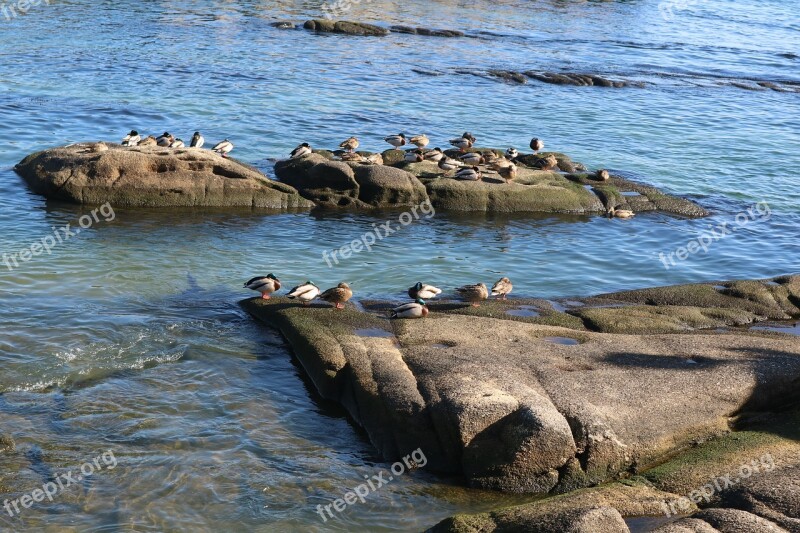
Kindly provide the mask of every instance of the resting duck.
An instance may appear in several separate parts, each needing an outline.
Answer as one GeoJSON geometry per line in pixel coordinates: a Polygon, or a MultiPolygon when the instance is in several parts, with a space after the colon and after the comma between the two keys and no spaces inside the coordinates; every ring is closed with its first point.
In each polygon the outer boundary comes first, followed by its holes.
{"type": "Polygon", "coordinates": [[[499,296],[505,301],[507,294],[512,293],[513,286],[508,277],[504,277],[500,279],[492,286],[491,293],[494,296],[499,296]]]}
{"type": "Polygon", "coordinates": [[[469,132],[464,132],[461,137],[468,140],[472,143],[474,144],[476,142],[476,138],[469,132]]]}
{"type": "Polygon", "coordinates": [[[280,281],[271,273],[266,276],[255,277],[245,283],[244,287],[261,293],[263,299],[270,299],[270,295],[280,289],[281,287],[280,281]]]}
{"type": "Polygon", "coordinates": [[[440,288],[418,282],[416,284],[408,289],[408,293],[409,297],[415,300],[419,298],[426,300],[434,298],[442,292],[440,288]]]}
{"type": "Polygon", "coordinates": [[[486,285],[482,283],[472,285],[467,285],[457,288],[456,291],[466,300],[471,303],[473,307],[479,307],[479,302],[487,299],[489,294],[486,285]]]}
{"type": "Polygon", "coordinates": [[[157,146],[157,139],[153,136],[151,135],[139,141],[138,146],[144,146],[142,147],[151,146],[157,146]]]}
{"type": "Polygon", "coordinates": [[[477,181],[481,180],[482,176],[480,169],[476,166],[471,167],[465,167],[458,170],[455,175],[455,178],[459,180],[472,181],[477,181]]]}
{"type": "Polygon", "coordinates": [[[108,146],[103,142],[99,142],[95,143],[91,143],[87,145],[86,151],[92,153],[99,153],[104,152],[109,150],[108,146]]]}
{"type": "Polygon", "coordinates": [[[412,137],[409,140],[409,142],[415,145],[419,148],[422,149],[426,148],[430,141],[428,137],[424,134],[420,134],[412,137]]]}
{"type": "Polygon", "coordinates": [[[517,166],[512,163],[508,165],[500,166],[497,170],[498,174],[504,179],[507,184],[517,178],[517,166]]]}
{"type": "Polygon", "coordinates": [[[407,140],[405,135],[402,133],[397,134],[389,136],[384,138],[384,141],[391,145],[395,148],[398,148],[407,144],[407,140]]]}
{"type": "Polygon", "coordinates": [[[344,303],[348,301],[352,297],[353,293],[348,284],[341,281],[336,287],[328,289],[320,294],[319,297],[323,300],[335,304],[335,308],[339,309],[344,308],[344,303]]]}
{"type": "Polygon", "coordinates": [[[449,172],[457,169],[463,166],[461,162],[454,159],[450,158],[443,154],[443,156],[438,162],[438,167],[445,172],[446,175],[449,172]]]}
{"type": "Polygon", "coordinates": [[[228,139],[226,139],[215,145],[212,149],[223,157],[227,157],[227,154],[233,150],[234,146],[228,139]]]}
{"type": "Polygon", "coordinates": [[[195,131],[190,142],[190,147],[197,148],[201,148],[204,144],[205,140],[204,137],[199,133],[201,132],[195,131]]]}
{"type": "Polygon", "coordinates": [[[291,159],[299,158],[312,153],[312,149],[308,143],[302,143],[295,148],[290,154],[291,159]]]}
{"type": "Polygon", "coordinates": [[[424,300],[417,298],[414,302],[405,304],[397,307],[391,310],[390,314],[390,318],[413,319],[424,318],[429,314],[429,310],[424,300]]]}
{"type": "Polygon", "coordinates": [[[359,147],[360,143],[356,137],[350,137],[341,143],[339,146],[341,148],[348,151],[353,152],[359,147]]]}
{"type": "Polygon", "coordinates": [[[599,169],[601,170],[597,170],[595,175],[597,180],[603,181],[607,181],[610,179],[610,175],[608,171],[604,169],[599,169]]]}
{"type": "Polygon", "coordinates": [[[534,154],[540,151],[544,148],[544,142],[541,140],[537,138],[533,138],[530,142],[530,147],[534,152],[534,154]]]}
{"type": "Polygon", "coordinates": [[[355,152],[345,152],[340,155],[340,159],[343,161],[362,161],[363,157],[359,154],[355,152]]]}
{"type": "Polygon", "coordinates": [[[121,143],[122,146],[137,146],[141,139],[141,137],[136,130],[132,130],[129,134],[124,137],[121,143]]]}
{"type": "Polygon", "coordinates": [[[464,152],[473,146],[474,142],[466,138],[462,137],[461,138],[451,139],[448,143],[457,148],[462,152],[464,152]]]}
{"type": "Polygon", "coordinates": [[[306,305],[320,295],[320,289],[310,281],[307,281],[303,284],[292,288],[286,296],[290,299],[298,299],[305,305],[306,305]]]}
{"type": "Polygon", "coordinates": [[[519,157],[519,153],[517,149],[512,147],[511,147],[506,150],[505,155],[507,159],[512,161],[519,157]]]}
{"type": "Polygon", "coordinates": [[[469,152],[458,157],[464,163],[468,165],[479,165],[485,163],[485,159],[481,153],[475,152],[469,152]]]}
{"type": "Polygon", "coordinates": [[[415,150],[407,151],[404,156],[404,161],[409,162],[421,162],[425,159],[422,152],[420,148],[415,150]]]}
{"type": "Polygon", "coordinates": [[[558,163],[557,159],[554,155],[550,154],[545,157],[537,159],[534,163],[535,167],[541,170],[554,170],[558,168],[558,163]]]}
{"type": "Polygon", "coordinates": [[[364,157],[363,161],[370,164],[377,165],[383,165],[384,161],[382,155],[377,153],[374,153],[364,157]]]}
{"type": "Polygon", "coordinates": [[[626,219],[634,217],[635,213],[631,210],[625,209],[619,209],[615,207],[610,207],[607,212],[609,218],[621,218],[626,219]]]}
{"type": "Polygon", "coordinates": [[[440,147],[436,147],[436,148],[429,150],[423,152],[424,159],[429,161],[438,162],[444,157],[444,154],[440,147]]]}
{"type": "Polygon", "coordinates": [[[185,145],[184,141],[178,138],[177,138],[170,143],[169,148],[177,149],[178,148],[183,148],[186,146],[185,145]]]}
{"type": "Polygon", "coordinates": [[[156,140],[158,146],[167,147],[173,142],[175,138],[169,132],[165,132],[163,135],[159,136],[156,140]]]}

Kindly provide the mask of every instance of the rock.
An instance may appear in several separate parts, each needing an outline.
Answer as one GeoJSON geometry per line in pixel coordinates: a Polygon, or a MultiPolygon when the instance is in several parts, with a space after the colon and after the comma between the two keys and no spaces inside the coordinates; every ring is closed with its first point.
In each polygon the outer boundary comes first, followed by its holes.
{"type": "Polygon", "coordinates": [[[403,159],[406,152],[403,150],[394,149],[386,150],[381,154],[385,165],[389,166],[393,166],[404,161],[403,159]]]}
{"type": "Polygon", "coordinates": [[[505,70],[489,70],[488,73],[490,76],[499,78],[505,81],[521,84],[527,83],[527,79],[524,74],[517,72],[505,70]]]}
{"type": "Polygon", "coordinates": [[[313,207],[312,203],[304,199],[290,186],[271,180],[253,168],[229,158],[224,158],[209,150],[188,148],[176,150],[158,147],[124,147],[111,143],[105,143],[109,149],[99,153],[88,151],[86,145],[80,144],[50,149],[27,156],[14,169],[23,177],[34,192],[48,197],[75,203],[99,205],[108,202],[114,206],[147,207],[188,206],[241,206],[276,209],[313,207]]]}
{"type": "Polygon", "coordinates": [[[619,88],[630,86],[641,86],[644,84],[624,81],[616,81],[607,79],[597,75],[573,73],[564,73],[544,72],[528,71],[523,74],[529,77],[546,83],[562,85],[587,86],[612,87],[619,88]]]}
{"type": "MultiPolygon", "coordinates": [[[[800,460],[796,459],[795,465],[787,465],[775,462],[776,469],[771,472],[760,472],[742,481],[737,485],[722,493],[721,506],[739,509],[761,517],[765,520],[741,519],[738,521],[754,525],[752,531],[757,531],[756,526],[763,526],[763,522],[768,521],[789,531],[800,531],[800,460]]],[[[716,523],[703,518],[716,527],[716,523]]],[[[773,531],[767,528],[759,531],[773,531]]]]}
{"type": "Polygon", "coordinates": [[[570,313],[581,318],[586,326],[591,330],[609,333],[625,333],[646,334],[683,332],[698,329],[748,325],[755,322],[758,317],[751,312],[737,309],[708,308],[685,306],[628,306],[619,308],[589,308],[572,310],[570,313]]]}
{"type": "MultiPolygon", "coordinates": [[[[458,302],[430,302],[431,314],[424,320],[390,322],[379,316],[391,307],[391,302],[370,306],[369,312],[298,306],[280,298],[266,300],[255,298],[242,303],[256,317],[280,328],[323,397],[341,402],[386,460],[394,460],[405,450],[424,449],[430,471],[463,476],[471,486],[513,492],[536,493],[560,492],[607,482],[627,472],[644,469],[691,445],[729,432],[730,414],[744,408],[760,409],[794,400],[800,379],[800,346],[795,337],[745,332],[712,335],[699,333],[633,334],[621,327],[618,335],[537,324],[508,314],[518,303],[492,300],[475,309],[458,302]],[[386,337],[362,336],[358,330],[377,327],[388,332],[386,337]]],[[[749,310],[757,304],[744,297],[730,296],[739,306],[696,290],[697,297],[685,303],[690,307],[749,310]]],[[[793,291],[800,277],[785,277],[758,283],[796,302],[793,291]]],[[[649,289],[654,296],[672,294],[687,298],[693,292],[678,288],[649,289]]],[[[746,286],[741,295],[759,294],[755,283],[726,281],[725,286],[746,286]]],[[[629,292],[605,295],[603,302],[640,298],[629,292]]]]}
{"type": "Polygon", "coordinates": [[[330,32],[342,34],[361,36],[383,36],[388,35],[389,31],[385,28],[370,24],[358,22],[344,21],[333,21],[325,19],[315,19],[304,22],[304,28],[319,32],[330,32]]]}
{"type": "Polygon", "coordinates": [[[651,533],[790,533],[791,529],[785,529],[768,520],[747,512],[731,509],[708,509],[695,514],[690,518],[684,518],[656,529],[651,533]]]}
{"type": "Polygon", "coordinates": [[[270,26],[280,29],[295,29],[296,27],[295,23],[291,21],[277,21],[270,23],[270,26]]]}
{"type": "Polygon", "coordinates": [[[428,200],[428,196],[424,185],[413,175],[403,170],[381,165],[367,165],[355,163],[351,163],[359,189],[358,199],[370,205],[385,207],[418,205],[428,200]]]}
{"type": "Polygon", "coordinates": [[[541,162],[550,157],[555,157],[559,170],[570,173],[576,172],[580,168],[584,166],[579,163],[574,163],[567,155],[556,152],[541,152],[537,154],[522,154],[516,159],[517,163],[532,168],[539,168],[541,162]]]}
{"type": "Polygon", "coordinates": [[[444,37],[464,37],[465,33],[459,30],[439,29],[431,29],[419,27],[414,27],[402,25],[394,25],[390,27],[391,31],[396,33],[415,34],[427,36],[444,37]]]}

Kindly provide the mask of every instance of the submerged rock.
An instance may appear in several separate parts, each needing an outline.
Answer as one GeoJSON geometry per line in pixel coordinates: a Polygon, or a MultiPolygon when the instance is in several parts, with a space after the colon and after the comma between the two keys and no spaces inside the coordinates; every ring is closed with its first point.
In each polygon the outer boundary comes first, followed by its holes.
{"type": "Polygon", "coordinates": [[[305,22],[303,27],[307,29],[319,32],[327,32],[351,35],[364,36],[384,36],[389,34],[389,30],[385,28],[371,24],[358,22],[344,21],[335,21],[324,19],[313,19],[305,22]]]}
{"type": "Polygon", "coordinates": [[[276,209],[313,207],[312,203],[302,198],[295,189],[285,184],[271,180],[255,169],[229,158],[224,158],[209,150],[189,148],[171,149],[160,147],[123,147],[117,144],[105,143],[108,149],[101,152],[92,151],[87,144],[79,144],[51,149],[29,155],[14,167],[16,172],[23,177],[33,191],[48,197],[81,204],[101,204],[108,202],[115,206],[148,207],[181,206],[244,206],[276,209]]]}
{"type": "Polygon", "coordinates": [[[619,88],[631,86],[642,86],[642,82],[632,82],[616,80],[611,80],[598,75],[574,73],[564,73],[546,72],[526,71],[524,74],[529,77],[546,83],[562,85],[587,86],[610,87],[619,88]]]}

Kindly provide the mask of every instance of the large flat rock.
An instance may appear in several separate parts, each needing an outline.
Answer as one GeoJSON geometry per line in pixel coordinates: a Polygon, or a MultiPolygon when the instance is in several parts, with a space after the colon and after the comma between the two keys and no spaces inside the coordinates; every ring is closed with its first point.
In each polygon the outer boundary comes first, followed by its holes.
{"type": "Polygon", "coordinates": [[[128,147],[107,143],[108,149],[101,152],[92,151],[86,143],[51,149],[29,155],[14,168],[26,181],[34,192],[48,197],[81,204],[102,204],[108,202],[115,206],[148,207],[187,206],[236,206],[277,209],[313,207],[313,203],[301,197],[296,190],[285,184],[271,180],[253,168],[229,158],[224,158],[209,150],[192,148],[172,149],[157,147],[128,147]]]}

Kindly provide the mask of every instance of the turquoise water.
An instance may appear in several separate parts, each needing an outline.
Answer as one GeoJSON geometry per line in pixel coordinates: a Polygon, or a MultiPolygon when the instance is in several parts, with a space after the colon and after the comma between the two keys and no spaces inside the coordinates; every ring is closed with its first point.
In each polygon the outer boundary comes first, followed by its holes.
{"type": "Polygon", "coordinates": [[[121,138],[131,127],[150,134],[168,130],[187,138],[199,128],[210,142],[228,137],[237,145],[233,155],[266,171],[301,141],[328,148],[355,133],[367,149],[383,149],[381,137],[398,131],[427,133],[437,144],[468,129],[486,146],[525,146],[533,135],[593,168],[607,167],[697,201],[713,213],[698,221],[647,213],[627,222],[596,217],[475,215],[438,212],[409,225],[374,248],[329,268],[321,254],[356,239],[377,223],[397,219],[399,212],[274,214],[250,211],[117,209],[66,242],[10,271],[0,263],[0,433],[13,435],[18,452],[5,457],[1,485],[17,497],[42,485],[49,469],[69,469],[113,448],[119,465],[13,518],[0,513],[2,527],[33,530],[45,527],[100,531],[130,527],[142,530],[311,530],[418,531],[455,512],[478,511],[506,497],[464,490],[419,470],[399,479],[327,524],[314,512],[363,478],[388,467],[338,409],[318,399],[277,334],[255,324],[237,306],[243,280],[272,271],[289,285],[311,279],[323,287],[347,280],[359,297],[399,297],[418,278],[445,288],[509,275],[518,294],[553,298],[680,282],[769,276],[798,271],[800,198],[794,174],[800,162],[799,23],[792,6],[782,2],[693,2],[666,21],[657,2],[385,2],[364,0],[341,18],[464,29],[474,38],[442,39],[393,34],[385,38],[354,38],[275,29],[268,24],[281,18],[300,22],[321,13],[322,2],[214,2],[111,4],[53,2],[32,7],[27,15],[0,22],[0,254],[18,252],[92,210],[48,201],[30,193],[10,168],[29,152],[69,142],[121,138]],[[508,84],[455,70],[496,69],[588,72],[650,82],[645,88],[614,89],[508,84]],[[659,259],[759,202],[770,209],[732,234],[667,269],[659,259]],[[733,83],[775,82],[787,92],[742,89],[733,83]]]}

